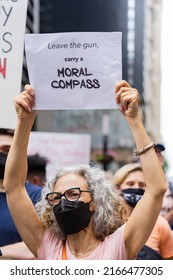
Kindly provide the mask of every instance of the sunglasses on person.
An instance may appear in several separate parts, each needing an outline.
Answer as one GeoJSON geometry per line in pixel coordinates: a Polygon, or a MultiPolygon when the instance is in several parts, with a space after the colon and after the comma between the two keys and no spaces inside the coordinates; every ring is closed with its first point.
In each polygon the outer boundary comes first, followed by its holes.
{"type": "Polygon", "coordinates": [[[63,196],[64,198],[65,196],[65,199],[71,202],[79,200],[80,197],[82,192],[86,192],[91,193],[91,191],[89,190],[82,190],[79,188],[72,188],[67,190],[62,194],[58,192],[52,192],[47,194],[45,198],[48,201],[49,205],[54,206],[60,203],[60,202],[63,196]]]}

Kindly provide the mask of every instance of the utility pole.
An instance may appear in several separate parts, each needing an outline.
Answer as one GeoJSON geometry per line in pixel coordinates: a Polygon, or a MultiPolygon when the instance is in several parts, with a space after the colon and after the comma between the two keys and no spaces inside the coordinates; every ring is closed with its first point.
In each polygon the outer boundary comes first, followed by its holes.
{"type": "Polygon", "coordinates": [[[109,115],[106,113],[104,113],[102,119],[102,139],[103,147],[102,145],[103,159],[103,169],[106,171],[108,168],[107,155],[108,149],[109,133],[109,115]]]}

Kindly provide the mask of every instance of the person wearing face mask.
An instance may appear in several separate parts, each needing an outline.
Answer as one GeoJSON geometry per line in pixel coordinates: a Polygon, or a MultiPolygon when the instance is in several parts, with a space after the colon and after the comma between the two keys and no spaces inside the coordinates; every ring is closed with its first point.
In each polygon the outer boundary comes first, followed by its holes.
{"type": "Polygon", "coordinates": [[[35,100],[35,94],[33,89],[30,85],[26,85],[24,91],[15,98],[15,106],[18,118],[17,125],[12,145],[8,155],[5,173],[5,177],[3,183],[7,193],[9,208],[14,221],[23,239],[31,251],[37,259],[62,260],[88,259],[97,260],[112,260],[135,259],[137,253],[143,246],[147,240],[153,228],[161,208],[163,196],[166,190],[165,177],[154,149],[155,144],[149,137],[145,130],[140,117],[138,107],[138,91],[130,86],[125,80],[117,84],[115,89],[116,95],[116,101],[122,114],[130,127],[137,147],[136,155],[140,156],[148,188],[142,198],[137,211],[135,208],[126,224],[123,220],[123,214],[124,208],[121,203],[121,197],[115,192],[113,184],[106,179],[104,171],[96,167],[92,167],[88,165],[82,165],[74,167],[61,168],[42,190],[42,200],[36,205],[36,211],[30,202],[23,186],[27,171],[27,148],[30,132],[38,111],[32,110],[35,100]],[[157,178],[153,175],[157,172],[157,178]]]}
{"type": "MultiPolygon", "coordinates": [[[[20,234],[18,232],[10,214],[7,202],[7,198],[5,190],[3,186],[4,173],[7,156],[9,150],[11,145],[14,133],[13,129],[0,128],[0,260],[5,259],[5,260],[18,259],[34,259],[34,257],[22,240],[20,234]]],[[[25,182],[25,187],[28,194],[33,205],[39,200],[41,196],[41,192],[42,188],[32,184],[25,182]]]]}
{"type": "MultiPolygon", "coordinates": [[[[145,179],[143,173],[141,165],[138,163],[131,163],[125,165],[116,171],[112,179],[114,184],[121,194],[123,199],[123,203],[127,211],[126,215],[127,221],[134,209],[144,194],[146,187],[145,179]]],[[[173,236],[169,224],[165,218],[159,215],[155,225],[148,240],[142,249],[137,255],[137,259],[173,259],[173,236]]]]}

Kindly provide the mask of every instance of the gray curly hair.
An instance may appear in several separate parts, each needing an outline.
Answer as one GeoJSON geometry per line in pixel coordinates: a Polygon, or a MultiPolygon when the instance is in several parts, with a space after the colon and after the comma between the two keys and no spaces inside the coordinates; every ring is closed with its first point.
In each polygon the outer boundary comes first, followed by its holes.
{"type": "Polygon", "coordinates": [[[64,240],[66,238],[60,229],[53,212],[53,207],[50,206],[45,198],[47,193],[52,192],[56,183],[58,179],[65,175],[70,174],[74,174],[82,176],[86,181],[91,192],[92,197],[95,208],[93,216],[93,228],[95,236],[102,241],[108,235],[114,232],[119,227],[124,223],[124,218],[123,220],[125,210],[121,203],[121,197],[116,193],[115,189],[110,181],[106,177],[104,172],[100,168],[96,166],[92,167],[88,165],[79,165],[81,166],[68,167],[59,169],[55,175],[50,181],[43,189],[42,194],[42,199],[36,205],[36,209],[44,225],[48,228],[52,230],[57,233],[58,237],[64,240]]]}

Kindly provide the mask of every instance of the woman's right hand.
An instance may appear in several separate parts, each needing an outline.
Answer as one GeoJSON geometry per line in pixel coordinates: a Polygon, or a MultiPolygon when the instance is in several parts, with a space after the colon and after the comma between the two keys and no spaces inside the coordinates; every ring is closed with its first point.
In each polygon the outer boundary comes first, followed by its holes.
{"type": "Polygon", "coordinates": [[[30,85],[25,85],[24,90],[24,91],[20,93],[20,94],[15,97],[14,101],[15,109],[19,119],[29,119],[36,116],[38,112],[37,110],[33,110],[33,106],[35,105],[35,93],[33,89],[30,85]]]}

